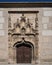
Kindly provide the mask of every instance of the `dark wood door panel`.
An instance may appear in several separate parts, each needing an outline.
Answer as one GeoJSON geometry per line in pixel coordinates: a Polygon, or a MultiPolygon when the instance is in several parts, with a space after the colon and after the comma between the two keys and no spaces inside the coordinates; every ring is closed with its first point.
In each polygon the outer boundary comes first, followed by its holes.
{"type": "Polygon", "coordinates": [[[16,55],[17,63],[31,63],[31,56],[32,56],[31,52],[31,48],[30,48],[26,46],[21,46],[17,48],[16,49],[16,55]]]}

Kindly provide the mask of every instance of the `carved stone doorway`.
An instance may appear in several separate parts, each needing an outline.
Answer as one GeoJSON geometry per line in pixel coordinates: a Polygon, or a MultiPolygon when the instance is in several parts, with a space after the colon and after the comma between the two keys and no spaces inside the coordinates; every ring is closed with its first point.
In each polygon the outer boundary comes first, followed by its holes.
{"type": "Polygon", "coordinates": [[[17,43],[16,46],[16,62],[19,63],[31,63],[32,59],[32,47],[30,43],[30,45],[26,42],[20,42],[20,44],[17,43]]]}

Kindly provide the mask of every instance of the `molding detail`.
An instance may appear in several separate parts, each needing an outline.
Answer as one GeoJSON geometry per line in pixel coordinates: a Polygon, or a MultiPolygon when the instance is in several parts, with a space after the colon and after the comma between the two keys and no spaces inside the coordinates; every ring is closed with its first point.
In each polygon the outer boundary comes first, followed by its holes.
{"type": "MultiPolygon", "coordinates": [[[[35,23],[31,23],[30,20],[31,19],[26,17],[28,16],[25,16],[25,13],[20,13],[23,15],[21,17],[16,19],[16,22],[13,23],[13,30],[12,28],[11,24],[12,25],[11,21],[12,23],[10,16],[9,17],[9,21],[8,19],[9,25],[8,30],[8,34],[9,48],[9,56],[10,56],[12,56],[11,54],[10,51],[10,49],[13,53],[14,51],[15,53],[14,48],[13,46],[15,45],[15,43],[17,44],[16,45],[20,43],[17,43],[15,42],[19,42],[21,41],[21,43],[25,41],[26,42],[27,41],[32,42],[32,46],[33,45],[35,46],[31,49],[33,49],[32,54],[32,60],[36,62],[38,58],[38,39],[39,41],[38,37],[38,33],[39,35],[38,30],[38,12],[35,13],[33,12],[36,16],[35,20],[33,22],[35,23]],[[32,25],[35,24],[35,26],[32,25]],[[22,42],[21,40],[22,39],[22,42]]],[[[16,62],[16,56],[15,58],[16,54],[15,56],[13,55],[13,56],[15,59],[12,59],[11,57],[9,58],[15,61],[13,62],[16,62]]],[[[28,13],[28,12],[24,11],[27,13],[28,13]]],[[[9,15],[11,13],[10,11],[9,15]]],[[[32,15],[32,10],[31,12],[32,15]]],[[[18,13],[18,12],[17,11],[17,13],[18,13]]],[[[25,43],[25,44],[26,44],[27,43],[25,43]]],[[[30,13],[29,13],[29,14],[30,14],[30,13]]]]}

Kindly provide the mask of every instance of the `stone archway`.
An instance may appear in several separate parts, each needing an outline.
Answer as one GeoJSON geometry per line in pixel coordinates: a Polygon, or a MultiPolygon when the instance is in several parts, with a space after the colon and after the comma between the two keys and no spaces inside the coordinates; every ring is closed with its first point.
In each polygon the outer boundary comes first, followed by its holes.
{"type": "Polygon", "coordinates": [[[21,42],[23,41],[20,41],[14,44],[14,45],[16,48],[16,63],[31,63],[32,62],[33,54],[32,56],[33,53],[32,52],[34,47],[33,44],[27,41],[21,42]]]}

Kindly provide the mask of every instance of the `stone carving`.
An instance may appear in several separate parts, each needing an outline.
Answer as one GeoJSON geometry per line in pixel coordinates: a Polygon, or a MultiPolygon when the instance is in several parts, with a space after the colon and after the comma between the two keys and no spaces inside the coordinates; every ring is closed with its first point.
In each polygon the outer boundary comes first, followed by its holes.
{"type": "MultiPolygon", "coordinates": [[[[9,40],[8,41],[9,41],[9,47],[13,51],[12,49],[14,48],[12,47],[14,45],[14,43],[16,43],[19,40],[20,42],[23,37],[26,41],[29,40],[31,42],[31,38],[33,41],[32,43],[34,43],[35,46],[35,48],[33,48],[33,60],[35,60],[36,61],[38,59],[38,17],[36,12],[36,17],[34,21],[35,21],[35,28],[31,26],[34,24],[34,23],[30,23],[29,18],[25,17],[25,15],[22,13],[22,16],[20,17],[20,19],[18,17],[17,22],[16,22],[13,24],[13,29],[11,28],[11,19],[9,15],[9,21],[8,22],[9,25],[8,25],[8,36],[10,37],[8,38],[9,40]],[[10,38],[12,41],[10,41],[10,38]],[[34,50],[34,49],[36,49],[34,50]],[[34,52],[34,51],[36,51],[34,52]],[[35,54],[34,54],[35,53],[35,54]],[[34,59],[35,58],[35,59],[34,59]]],[[[13,59],[16,62],[16,58],[14,57],[15,59],[13,59]]],[[[9,53],[10,54],[10,53],[9,53]]],[[[13,55],[14,56],[14,55],[13,55]]],[[[15,55],[16,56],[16,55],[15,55]]]]}
{"type": "Polygon", "coordinates": [[[9,20],[8,24],[8,28],[11,28],[11,18],[9,14],[8,22],[9,20]]]}

